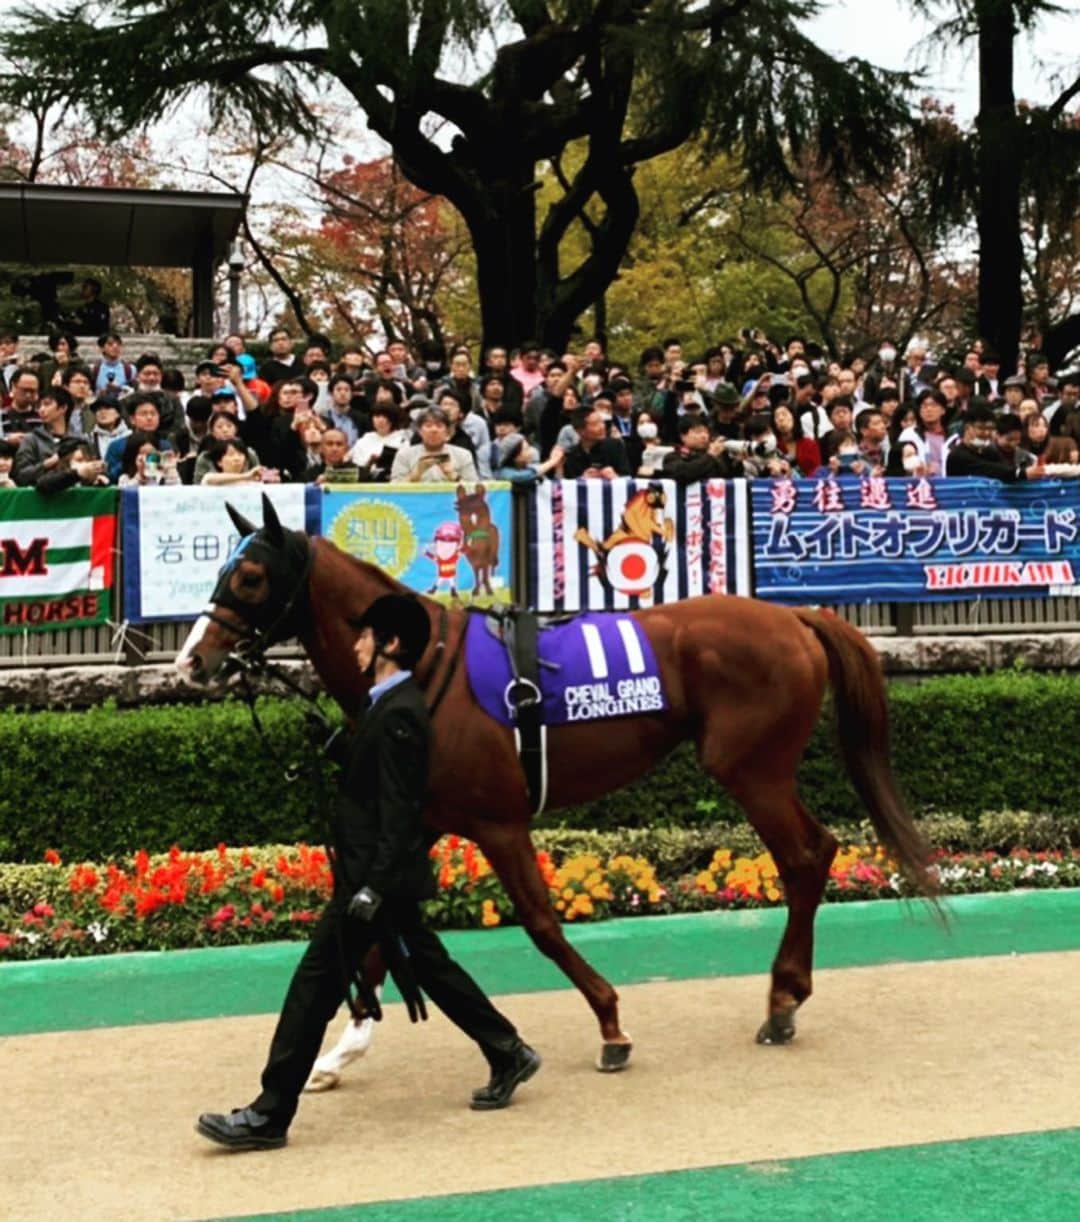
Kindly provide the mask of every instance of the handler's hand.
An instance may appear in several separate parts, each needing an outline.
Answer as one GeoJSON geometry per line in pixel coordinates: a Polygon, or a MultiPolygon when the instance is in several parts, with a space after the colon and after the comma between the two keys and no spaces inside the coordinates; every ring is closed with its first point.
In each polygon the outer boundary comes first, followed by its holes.
{"type": "Polygon", "coordinates": [[[367,923],[373,920],[383,898],[369,887],[365,886],[353,896],[348,905],[347,911],[349,915],[367,923]]]}

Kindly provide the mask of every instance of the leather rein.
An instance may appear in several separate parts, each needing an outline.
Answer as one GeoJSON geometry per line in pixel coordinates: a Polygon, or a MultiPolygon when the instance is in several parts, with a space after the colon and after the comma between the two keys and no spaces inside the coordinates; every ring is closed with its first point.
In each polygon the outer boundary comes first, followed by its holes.
{"type": "MultiPolygon", "coordinates": [[[[270,660],[266,655],[275,635],[288,621],[307,592],[314,561],[314,550],[305,542],[305,565],[280,613],[267,627],[260,629],[246,619],[239,609],[230,607],[242,622],[247,634],[239,633],[237,624],[208,606],[201,614],[238,638],[223,663],[231,673],[239,674],[241,681],[241,697],[248,706],[254,729],[268,755],[276,758],[256,708],[257,693],[253,680],[264,677],[281,684],[308,704],[310,713],[320,721],[328,733],[334,727],[320,706],[318,693],[308,690],[282,666],[270,660]]],[[[465,636],[464,627],[443,669],[442,677],[429,706],[429,715],[434,718],[457,671],[465,636]]],[[[425,692],[439,669],[441,657],[446,653],[450,632],[450,615],[446,606],[440,604],[438,635],[432,659],[422,684],[425,692]]],[[[285,779],[292,783],[301,775],[302,769],[294,764],[285,768],[285,779]]]]}

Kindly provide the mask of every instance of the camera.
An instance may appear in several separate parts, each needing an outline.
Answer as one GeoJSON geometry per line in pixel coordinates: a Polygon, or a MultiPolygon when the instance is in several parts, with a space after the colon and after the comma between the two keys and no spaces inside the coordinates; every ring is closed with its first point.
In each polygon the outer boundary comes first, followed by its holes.
{"type": "Polygon", "coordinates": [[[760,459],[766,459],[774,455],[776,450],[775,443],[766,443],[762,441],[734,440],[727,440],[723,443],[725,452],[733,456],[741,458],[752,457],[760,459]]]}

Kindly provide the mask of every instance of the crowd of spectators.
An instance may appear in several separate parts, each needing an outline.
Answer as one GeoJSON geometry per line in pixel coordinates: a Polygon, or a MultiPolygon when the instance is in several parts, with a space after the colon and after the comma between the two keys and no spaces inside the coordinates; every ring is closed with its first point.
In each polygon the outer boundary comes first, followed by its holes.
{"type": "Polygon", "coordinates": [[[399,341],[372,356],[357,346],[336,353],[326,337],[309,336],[300,344],[281,326],[269,335],[269,355],[259,364],[236,333],[213,345],[195,371],[193,386],[154,353],[129,354],[116,332],[101,334],[95,354],[85,356],[71,335],[56,335],[47,354],[20,355],[18,335],[0,331],[0,486],[27,486],[47,492],[79,484],[125,485],[470,481],[495,478],[526,485],[547,477],[606,479],[637,475],[691,482],[714,477],[911,475],[991,478],[1007,482],[1080,473],[1080,371],[1065,371],[1055,381],[1045,358],[1032,352],[1018,371],[1003,371],[996,355],[978,341],[958,361],[938,360],[917,340],[902,353],[886,339],[872,360],[831,358],[797,336],[776,345],[759,330],[691,355],[674,335],[643,351],[635,366],[612,360],[596,340],[561,355],[527,342],[517,351],[488,347],[477,369],[470,350],[425,344],[415,353],[399,341]]]}

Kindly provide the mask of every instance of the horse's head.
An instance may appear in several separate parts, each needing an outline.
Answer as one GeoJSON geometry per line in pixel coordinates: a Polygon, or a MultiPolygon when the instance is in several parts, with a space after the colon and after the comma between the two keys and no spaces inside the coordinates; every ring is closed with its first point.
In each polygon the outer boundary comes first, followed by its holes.
{"type": "Polygon", "coordinates": [[[491,521],[491,512],[486,499],[484,486],[479,483],[471,494],[462,483],[457,485],[456,507],[461,525],[467,534],[472,531],[486,527],[491,521]]]}
{"type": "Polygon", "coordinates": [[[647,542],[655,534],[662,534],[664,527],[664,512],[666,504],[666,493],[660,485],[652,484],[646,489],[637,491],[627,502],[622,515],[629,531],[647,542]]]}
{"type": "Polygon", "coordinates": [[[222,665],[230,654],[261,650],[296,633],[298,613],[304,602],[311,550],[304,534],[283,528],[270,499],[263,493],[263,527],[257,527],[230,505],[225,506],[242,539],[219,573],[218,581],[206,609],[193,627],[174,663],[180,673],[189,682],[204,684],[221,676],[222,665]]]}

